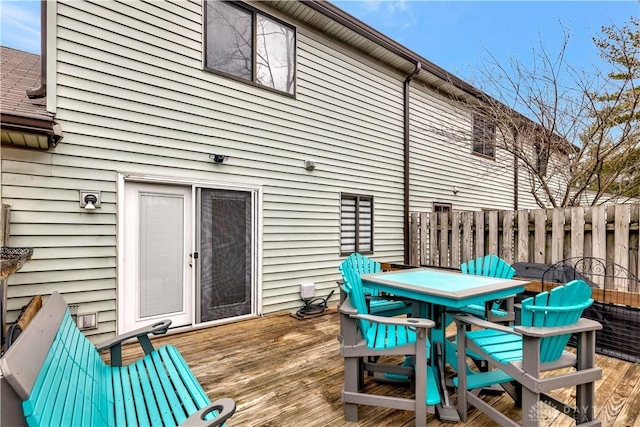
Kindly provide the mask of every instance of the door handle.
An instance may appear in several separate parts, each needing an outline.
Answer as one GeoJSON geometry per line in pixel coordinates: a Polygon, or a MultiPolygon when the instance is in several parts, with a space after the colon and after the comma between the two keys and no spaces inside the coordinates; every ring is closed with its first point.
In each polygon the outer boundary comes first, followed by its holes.
{"type": "Polygon", "coordinates": [[[189,263],[189,267],[193,267],[193,260],[197,260],[199,258],[199,254],[198,252],[194,252],[190,254],[189,255],[190,258],[189,263]]]}

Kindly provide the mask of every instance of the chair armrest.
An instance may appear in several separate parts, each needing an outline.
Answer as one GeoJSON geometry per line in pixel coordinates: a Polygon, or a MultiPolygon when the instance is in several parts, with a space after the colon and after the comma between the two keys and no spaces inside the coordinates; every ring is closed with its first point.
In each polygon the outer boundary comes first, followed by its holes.
{"type": "Polygon", "coordinates": [[[350,300],[347,296],[347,298],[339,307],[339,312],[350,316],[351,315],[357,314],[357,310],[351,305],[350,300]]]}
{"type": "Polygon", "coordinates": [[[236,405],[233,399],[227,398],[222,398],[213,402],[187,418],[180,426],[189,427],[215,427],[220,426],[234,414],[236,410],[236,405]],[[209,420],[205,420],[204,417],[212,411],[219,411],[218,415],[213,419],[209,420]]]}
{"type": "Polygon", "coordinates": [[[504,332],[518,335],[518,332],[514,330],[514,328],[491,322],[477,317],[470,314],[461,312],[455,313],[450,313],[451,317],[458,322],[487,329],[490,329],[504,332]]]}
{"type": "Polygon", "coordinates": [[[124,342],[130,339],[137,338],[145,354],[150,354],[154,349],[149,338],[149,334],[157,335],[166,333],[171,324],[171,320],[164,320],[149,326],[140,328],[136,330],[120,335],[96,345],[96,348],[99,352],[110,348],[111,360],[111,366],[122,366],[121,345],[124,342]]]}
{"type": "Polygon", "coordinates": [[[387,317],[372,315],[355,314],[351,314],[350,317],[356,319],[361,319],[376,323],[383,324],[402,326],[406,326],[418,328],[424,328],[426,329],[435,327],[435,322],[429,319],[413,318],[415,317],[407,318],[391,317],[387,317]]]}
{"type": "Polygon", "coordinates": [[[541,338],[572,333],[577,333],[600,330],[603,326],[598,322],[590,319],[580,318],[575,324],[566,326],[550,327],[530,327],[518,326],[513,329],[524,336],[527,336],[537,338],[541,338]]]}

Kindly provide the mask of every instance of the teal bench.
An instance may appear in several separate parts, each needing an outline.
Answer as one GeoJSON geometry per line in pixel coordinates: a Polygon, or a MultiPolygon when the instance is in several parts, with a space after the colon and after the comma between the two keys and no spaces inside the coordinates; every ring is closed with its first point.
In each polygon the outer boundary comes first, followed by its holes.
{"type": "Polygon", "coordinates": [[[9,425],[50,426],[193,426],[221,426],[235,411],[235,403],[232,399],[224,398],[211,402],[176,348],[168,345],[154,349],[147,335],[165,333],[171,323],[167,321],[118,337],[96,347],[77,328],[70,315],[65,300],[55,291],[0,361],[2,379],[2,425],[9,425]],[[121,367],[121,343],[132,338],[138,338],[146,356],[131,364],[121,367]],[[112,365],[105,364],[98,350],[111,349],[112,365]]]}

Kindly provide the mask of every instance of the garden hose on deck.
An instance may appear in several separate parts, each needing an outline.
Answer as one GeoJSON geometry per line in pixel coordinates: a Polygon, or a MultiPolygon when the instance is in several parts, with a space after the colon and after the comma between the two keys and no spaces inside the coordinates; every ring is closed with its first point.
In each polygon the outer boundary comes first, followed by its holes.
{"type": "Polygon", "coordinates": [[[321,298],[321,297],[305,300],[305,305],[296,312],[291,315],[298,319],[303,319],[307,317],[322,314],[328,307],[328,301],[334,293],[333,289],[326,298],[321,298]]]}

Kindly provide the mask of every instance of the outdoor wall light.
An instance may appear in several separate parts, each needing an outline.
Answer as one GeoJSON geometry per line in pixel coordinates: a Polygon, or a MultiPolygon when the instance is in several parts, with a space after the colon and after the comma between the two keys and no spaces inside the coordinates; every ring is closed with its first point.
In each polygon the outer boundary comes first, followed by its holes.
{"type": "Polygon", "coordinates": [[[222,163],[230,158],[228,157],[230,156],[219,154],[210,154],[209,157],[213,162],[218,163],[222,163]]]}
{"type": "Polygon", "coordinates": [[[100,193],[99,191],[92,191],[80,190],[80,207],[89,210],[94,210],[101,206],[100,193]]]}
{"type": "Polygon", "coordinates": [[[460,191],[459,190],[455,185],[452,190],[454,195],[458,195],[456,194],[460,191]]]}
{"type": "Polygon", "coordinates": [[[312,171],[316,168],[316,164],[314,160],[312,160],[308,159],[304,161],[304,166],[307,171],[312,171]]]}

